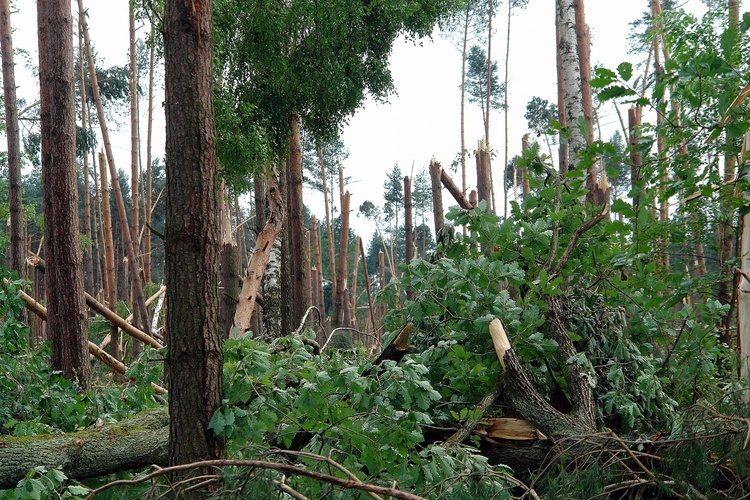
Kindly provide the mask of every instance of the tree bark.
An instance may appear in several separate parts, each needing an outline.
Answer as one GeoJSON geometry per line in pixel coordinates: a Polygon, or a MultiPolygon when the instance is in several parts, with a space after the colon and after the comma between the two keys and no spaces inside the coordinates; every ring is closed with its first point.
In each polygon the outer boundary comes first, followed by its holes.
{"type": "Polygon", "coordinates": [[[223,356],[221,334],[218,325],[218,291],[217,184],[218,170],[212,99],[214,80],[212,61],[213,55],[212,2],[187,0],[166,0],[164,17],[164,29],[167,199],[166,206],[165,239],[167,298],[167,346],[166,367],[168,375],[170,426],[169,455],[170,465],[181,464],[203,459],[221,458],[225,452],[224,441],[207,428],[211,417],[221,404],[223,356]]]}
{"type": "Polygon", "coordinates": [[[19,438],[10,436],[0,436],[0,489],[12,489],[34,467],[42,466],[49,470],[58,467],[69,477],[79,480],[108,474],[123,470],[142,468],[153,464],[161,466],[168,466],[167,442],[169,438],[169,419],[166,411],[160,408],[145,411],[123,422],[60,436],[49,435],[19,438]]]}
{"type": "MultiPolygon", "coordinates": [[[[568,128],[570,134],[568,139],[561,138],[561,144],[567,143],[566,171],[575,169],[578,165],[578,155],[586,146],[586,138],[582,133],[579,126],[579,118],[584,118],[580,63],[576,30],[576,11],[573,0],[556,0],[557,42],[558,64],[558,95],[561,100],[558,105],[563,118],[561,125],[568,128]]],[[[561,167],[561,172],[565,171],[561,167]]]]}
{"type": "Polygon", "coordinates": [[[490,155],[488,146],[486,142],[480,141],[475,154],[476,156],[477,180],[477,190],[479,202],[484,201],[487,203],[486,212],[491,212],[491,206],[490,191],[491,187],[489,171],[490,173],[490,166],[489,157],[490,155]]]}
{"type": "Polygon", "coordinates": [[[449,192],[454,198],[461,208],[466,210],[470,210],[476,206],[467,200],[463,192],[459,190],[446,171],[442,169],[440,171],[440,179],[443,185],[449,192]]]}
{"type": "MultiPolygon", "coordinates": [[[[139,188],[140,175],[139,160],[139,127],[137,85],[136,45],[135,24],[135,4],[131,1],[129,9],[129,73],[130,105],[131,173],[131,239],[134,249],[134,258],[137,260],[130,265],[132,290],[128,289],[126,293],[131,296],[131,303],[135,301],[135,297],[138,292],[136,283],[141,283],[140,234],[139,229],[140,225],[139,188]]],[[[133,341],[131,350],[134,360],[140,354],[142,347],[140,343],[133,341]]],[[[147,330],[150,325],[150,319],[146,308],[147,330]]]]}
{"type": "Polygon", "coordinates": [[[10,269],[17,272],[20,279],[26,279],[26,269],[24,256],[26,247],[24,232],[20,150],[20,137],[16,91],[10,11],[10,0],[0,0],[0,49],[2,53],[2,66],[7,146],[10,216],[10,246],[9,265],[10,269]]]}
{"type": "Polygon", "coordinates": [[[283,202],[279,188],[270,175],[266,183],[268,187],[266,196],[269,214],[265,227],[257,236],[251,259],[246,272],[234,318],[234,324],[238,335],[242,335],[251,329],[251,320],[259,290],[275,243],[282,229],[285,214],[283,202]]]}
{"type": "Polygon", "coordinates": [[[234,315],[236,311],[240,293],[239,276],[239,257],[237,245],[233,235],[230,207],[226,188],[222,188],[221,218],[221,232],[220,287],[220,310],[219,317],[221,333],[224,340],[228,339],[234,322],[234,315]]]}
{"type": "MultiPolygon", "coordinates": [[[[85,234],[89,241],[89,245],[86,246],[83,253],[85,274],[85,288],[88,292],[96,294],[94,279],[93,252],[96,247],[93,245],[91,213],[91,200],[88,158],[88,154],[84,152],[82,160],[82,173],[84,184],[84,220],[85,234]]],[[[86,131],[87,123],[87,114],[85,80],[85,70],[83,52],[83,38],[79,29],[78,42],[79,54],[80,76],[79,88],[81,107],[81,129],[86,131]]]]}
{"type": "MultiPolygon", "coordinates": [[[[109,308],[113,311],[117,312],[117,294],[115,274],[115,258],[112,229],[108,179],[106,160],[103,153],[100,153],[99,159],[101,186],[102,212],[102,229],[103,239],[105,268],[104,273],[104,283],[105,295],[109,308]]],[[[123,357],[117,334],[117,328],[113,325],[110,331],[112,338],[110,344],[110,355],[121,361],[123,357]]]]}
{"type": "Polygon", "coordinates": [[[40,110],[42,143],[41,147],[45,226],[45,254],[50,261],[47,286],[49,315],[48,324],[52,347],[52,366],[67,378],[78,381],[80,390],[88,390],[91,382],[91,370],[87,346],[87,331],[83,284],[83,267],[78,216],[78,196],[76,166],[74,69],[73,65],[72,18],[70,3],[63,0],[39,0],[37,4],[39,44],[39,67],[41,102],[40,110]]]}
{"type": "MultiPolygon", "coordinates": [[[[335,256],[335,245],[332,227],[332,220],[331,211],[329,205],[329,196],[326,178],[326,168],[322,148],[318,148],[318,153],[321,170],[321,176],[323,189],[327,236],[328,242],[329,265],[331,278],[330,278],[332,294],[334,304],[330,315],[334,323],[337,313],[335,303],[335,297],[337,297],[336,263],[335,256]]],[[[320,269],[322,276],[324,272],[322,268],[320,269]]]]}
{"type": "Polygon", "coordinates": [[[116,200],[123,238],[123,243],[130,268],[130,272],[132,276],[134,291],[133,303],[136,314],[136,322],[141,329],[150,334],[150,324],[148,312],[145,303],[145,298],[139,272],[137,266],[138,260],[131,236],[130,225],[127,219],[127,213],[119,183],[114,158],[99,91],[98,83],[89,34],[83,6],[83,0],[78,0],[80,26],[83,31],[93,96],[96,106],[110,174],[112,179],[112,185],[116,200]]]}
{"type": "Polygon", "coordinates": [[[347,191],[342,200],[340,241],[339,245],[338,268],[336,275],[338,281],[336,286],[337,294],[334,301],[336,316],[335,326],[349,326],[344,323],[344,310],[347,301],[346,296],[346,283],[348,258],[349,215],[350,193],[347,191]]]}
{"type": "MultiPolygon", "coordinates": [[[[152,213],[153,209],[152,202],[152,147],[153,125],[153,112],[154,78],[155,44],[151,44],[149,55],[148,105],[147,131],[146,148],[146,184],[144,196],[145,200],[145,207],[144,220],[147,227],[143,243],[143,258],[144,280],[147,284],[152,281],[152,256],[151,233],[150,228],[152,220],[152,213]]],[[[151,28],[151,35],[154,36],[154,26],[152,23],[151,28]]]]}
{"type": "Polygon", "coordinates": [[[442,168],[439,162],[433,157],[430,162],[429,166],[429,170],[431,181],[431,185],[433,209],[434,224],[436,239],[438,238],[442,231],[444,224],[444,219],[441,180],[440,182],[442,168]]]}
{"type": "Polygon", "coordinates": [[[289,216],[288,220],[289,228],[290,255],[288,260],[291,265],[292,291],[292,310],[291,323],[296,327],[306,312],[310,302],[310,279],[308,271],[310,256],[305,254],[304,236],[305,232],[304,223],[304,209],[302,189],[303,185],[302,162],[299,121],[297,117],[293,116],[290,121],[292,133],[287,164],[288,174],[287,191],[288,189],[289,216]]]}

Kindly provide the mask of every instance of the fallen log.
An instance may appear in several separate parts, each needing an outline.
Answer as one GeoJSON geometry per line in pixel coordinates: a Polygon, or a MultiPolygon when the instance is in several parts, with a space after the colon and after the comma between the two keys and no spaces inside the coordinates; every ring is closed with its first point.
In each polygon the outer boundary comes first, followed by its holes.
{"type": "Polygon", "coordinates": [[[153,464],[164,466],[168,465],[169,418],[167,407],[145,411],[122,422],[59,436],[48,435],[28,437],[0,436],[0,489],[13,488],[32,468],[42,466],[47,469],[60,468],[69,478],[80,479],[100,476],[123,470],[140,468],[153,464]]]}
{"type": "MultiPolygon", "coordinates": [[[[116,359],[93,342],[88,341],[88,349],[91,354],[105,364],[109,366],[117,373],[124,375],[128,369],[127,365],[116,359]]],[[[23,291],[19,291],[20,296],[28,309],[45,322],[47,318],[47,309],[30,296],[23,291]]],[[[156,393],[162,395],[168,392],[166,389],[152,382],[151,385],[155,389],[156,393]]],[[[8,280],[4,278],[3,282],[7,288],[8,280]]]]}
{"type": "MultiPolygon", "coordinates": [[[[99,314],[126,333],[146,344],[158,349],[164,346],[151,336],[129,323],[89,294],[85,292],[85,300],[87,305],[94,311],[99,314]]],[[[26,260],[30,265],[34,266],[42,272],[45,272],[45,262],[40,258],[35,256],[26,260]]]]}

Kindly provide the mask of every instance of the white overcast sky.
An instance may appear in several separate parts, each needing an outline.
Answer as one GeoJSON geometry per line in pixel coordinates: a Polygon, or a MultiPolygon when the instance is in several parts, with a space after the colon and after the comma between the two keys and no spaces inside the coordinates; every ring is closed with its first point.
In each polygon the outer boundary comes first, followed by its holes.
{"type": "MultiPolygon", "coordinates": [[[[397,95],[391,96],[389,105],[367,101],[345,128],[342,137],[351,154],[344,164],[346,175],[351,177],[352,209],[355,216],[360,204],[367,199],[381,205],[384,177],[397,162],[405,175],[425,168],[433,155],[447,168],[460,150],[460,85],[461,55],[455,42],[437,35],[416,45],[399,39],[394,46],[391,65],[397,95]]],[[[527,130],[524,115],[527,101],[536,96],[556,102],[554,0],[530,0],[526,9],[514,9],[511,27],[509,74],[509,158],[520,153],[522,136],[527,130]]],[[[649,6],[648,0],[587,0],[585,7],[592,40],[592,63],[613,67],[623,61],[638,62],[638,56],[627,54],[628,23],[639,17],[649,6]]],[[[128,0],[84,0],[84,6],[88,9],[92,43],[107,66],[127,64],[128,37],[128,0]]],[[[28,51],[32,65],[37,66],[36,3],[31,0],[18,0],[11,21],[14,31],[14,48],[28,51]]],[[[502,202],[501,169],[504,143],[503,114],[495,110],[491,116],[490,142],[497,155],[493,166],[499,212],[502,202]]],[[[494,22],[492,57],[499,65],[499,77],[502,82],[506,47],[507,9],[504,1],[494,22]]],[[[483,135],[482,117],[478,107],[467,103],[466,144],[471,151],[483,135]]],[[[38,97],[38,85],[19,57],[17,64],[18,94],[31,102],[38,97]]],[[[118,168],[129,171],[129,130],[111,131],[118,168]]],[[[614,109],[603,109],[600,114],[606,140],[619,126],[614,109]]],[[[306,202],[319,219],[323,218],[322,196],[305,189],[306,202]]],[[[352,218],[352,227],[367,240],[375,228],[361,218],[352,218]]],[[[163,155],[163,116],[155,126],[154,155],[163,155]]],[[[684,5],[689,11],[700,12],[703,7],[699,0],[687,0],[684,5]]],[[[470,190],[474,181],[474,163],[471,157],[468,163],[470,190]]],[[[141,105],[144,138],[146,102],[141,105]]],[[[452,200],[444,198],[445,207],[452,205],[452,200]]],[[[77,13],[76,2],[72,2],[74,17],[77,13]]],[[[141,27],[138,37],[145,36],[145,30],[141,27]]]]}

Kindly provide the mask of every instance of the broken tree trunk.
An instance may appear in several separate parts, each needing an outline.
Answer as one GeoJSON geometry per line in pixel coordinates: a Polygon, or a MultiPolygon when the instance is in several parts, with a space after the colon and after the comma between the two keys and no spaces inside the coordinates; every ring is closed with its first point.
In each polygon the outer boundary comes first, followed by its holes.
{"type": "Polygon", "coordinates": [[[69,478],[80,479],[100,476],[118,471],[139,468],[154,464],[162,466],[168,465],[167,444],[169,436],[169,418],[165,407],[145,411],[123,422],[59,436],[48,435],[31,437],[0,436],[0,489],[13,488],[32,468],[41,466],[47,469],[60,468],[69,478]]]}
{"type": "MultiPolygon", "coordinates": [[[[88,345],[89,353],[105,364],[109,366],[117,373],[121,375],[125,374],[128,368],[125,364],[110,355],[94,343],[89,340],[88,345]]],[[[27,309],[34,313],[37,317],[44,321],[47,319],[47,309],[32,297],[20,290],[19,295],[24,302],[27,309]]],[[[166,394],[167,390],[153,383],[151,384],[158,394],[166,394]]],[[[6,287],[8,286],[8,280],[4,278],[3,282],[6,287]]]]}
{"type": "MultiPolygon", "coordinates": [[[[136,339],[157,349],[163,347],[157,340],[120,317],[114,312],[87,293],[84,294],[86,303],[91,309],[102,316],[115,326],[136,339]]],[[[34,266],[43,273],[46,269],[44,261],[38,257],[34,257],[28,260],[29,264],[34,266]]]]}
{"type": "Polygon", "coordinates": [[[442,197],[441,180],[442,168],[439,162],[433,157],[430,162],[429,166],[429,170],[431,181],[431,185],[433,209],[435,231],[436,239],[442,231],[444,224],[444,219],[442,197]]]}
{"type": "Polygon", "coordinates": [[[349,232],[349,213],[350,195],[348,190],[342,199],[341,222],[341,226],[338,261],[338,269],[336,275],[337,280],[336,289],[336,295],[334,301],[334,310],[336,315],[335,326],[351,326],[345,323],[345,309],[347,306],[346,292],[347,264],[349,232]]]}
{"type": "Polygon", "coordinates": [[[490,190],[491,186],[490,179],[490,154],[488,146],[485,141],[479,141],[477,149],[475,153],[476,157],[477,179],[477,189],[479,202],[486,201],[487,204],[486,211],[491,212],[492,210],[490,190]]]}
{"type": "Polygon", "coordinates": [[[440,179],[443,185],[455,199],[461,208],[466,210],[470,210],[474,208],[474,205],[470,201],[466,199],[465,195],[456,185],[445,171],[441,169],[440,174],[440,179]]]}
{"type": "Polygon", "coordinates": [[[243,283],[236,312],[234,318],[234,323],[237,335],[245,334],[251,327],[251,320],[258,292],[273,245],[282,228],[285,212],[282,197],[273,175],[269,175],[267,182],[268,187],[266,193],[269,215],[263,231],[257,236],[254,250],[243,283]]]}

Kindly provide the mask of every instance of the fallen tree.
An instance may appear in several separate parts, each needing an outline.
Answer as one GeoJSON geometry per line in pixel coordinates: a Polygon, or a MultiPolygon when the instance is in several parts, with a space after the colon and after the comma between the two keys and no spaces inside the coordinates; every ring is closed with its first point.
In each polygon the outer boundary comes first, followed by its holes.
{"type": "Polygon", "coordinates": [[[31,469],[41,466],[48,469],[59,468],[69,477],[79,479],[101,476],[118,471],[139,468],[154,464],[162,466],[168,465],[167,443],[169,436],[169,419],[166,407],[145,411],[131,418],[121,422],[58,436],[48,435],[26,437],[0,436],[0,489],[13,488],[31,469]]]}

